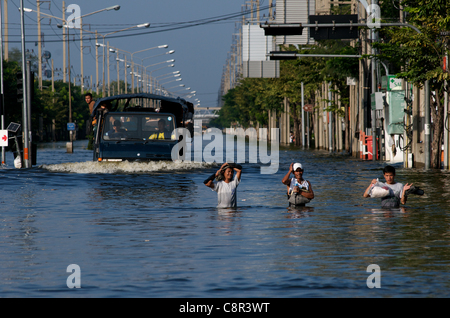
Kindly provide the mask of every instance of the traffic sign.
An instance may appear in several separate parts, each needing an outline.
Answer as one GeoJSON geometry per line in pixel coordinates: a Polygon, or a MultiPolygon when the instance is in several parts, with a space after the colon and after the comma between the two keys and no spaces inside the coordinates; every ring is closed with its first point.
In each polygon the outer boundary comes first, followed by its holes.
{"type": "Polygon", "coordinates": [[[8,147],[8,131],[6,130],[0,130],[0,147],[8,147]]]}
{"type": "Polygon", "coordinates": [[[67,130],[70,131],[75,131],[75,123],[67,123],[67,130]]]}
{"type": "Polygon", "coordinates": [[[312,112],[314,107],[314,105],[312,104],[305,104],[303,108],[304,111],[308,112],[312,112]]]}

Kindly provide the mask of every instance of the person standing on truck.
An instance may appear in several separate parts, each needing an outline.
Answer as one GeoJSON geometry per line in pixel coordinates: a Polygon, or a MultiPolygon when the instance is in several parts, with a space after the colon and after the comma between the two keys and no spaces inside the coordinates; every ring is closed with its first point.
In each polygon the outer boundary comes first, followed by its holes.
{"type": "Polygon", "coordinates": [[[95,103],[95,101],[93,99],[93,95],[90,93],[86,93],[85,96],[85,100],[88,105],[89,109],[90,116],[92,114],[95,103]]]}

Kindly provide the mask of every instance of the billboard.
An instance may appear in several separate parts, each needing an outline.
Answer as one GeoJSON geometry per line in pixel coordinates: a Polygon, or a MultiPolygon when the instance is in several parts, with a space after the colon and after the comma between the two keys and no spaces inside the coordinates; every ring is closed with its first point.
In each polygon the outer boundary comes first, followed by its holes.
{"type": "MultiPolygon", "coordinates": [[[[315,15],[315,0],[276,0],[276,24],[296,23],[300,23],[307,24],[309,15],[315,15]]],[[[314,39],[310,38],[309,29],[304,27],[302,35],[294,35],[276,36],[276,44],[279,45],[297,45],[314,44],[314,39]]]]}
{"type": "Polygon", "coordinates": [[[265,36],[264,30],[258,25],[247,24],[242,27],[242,47],[243,75],[244,78],[248,77],[255,78],[272,78],[279,77],[280,72],[279,67],[279,61],[270,61],[270,58],[265,55],[274,50],[273,36],[265,36]]]}
{"type": "Polygon", "coordinates": [[[243,77],[246,78],[280,78],[280,61],[243,61],[243,77]]]}
{"type": "Polygon", "coordinates": [[[247,24],[242,27],[242,50],[243,54],[242,59],[244,61],[265,61],[269,59],[265,55],[274,49],[273,41],[273,37],[269,36],[266,37],[263,29],[259,25],[255,25],[247,24]]]}

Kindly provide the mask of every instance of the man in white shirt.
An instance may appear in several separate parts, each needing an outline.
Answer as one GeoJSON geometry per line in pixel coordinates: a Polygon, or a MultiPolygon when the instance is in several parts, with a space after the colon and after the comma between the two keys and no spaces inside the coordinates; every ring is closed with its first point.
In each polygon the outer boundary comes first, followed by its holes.
{"type": "Polygon", "coordinates": [[[237,195],[236,191],[241,179],[242,167],[239,165],[224,163],[218,171],[203,182],[205,185],[210,188],[218,194],[218,208],[237,207],[237,195]],[[223,180],[214,183],[213,180],[221,174],[223,175],[223,180]],[[236,170],[236,175],[233,179],[234,173],[236,170]]]}
{"type": "Polygon", "coordinates": [[[384,177],[387,183],[381,184],[377,179],[373,179],[371,183],[368,187],[363,195],[365,198],[370,197],[370,191],[374,185],[379,184],[390,189],[389,194],[381,199],[381,204],[382,208],[399,208],[401,204],[405,205],[407,200],[407,191],[411,188],[412,184],[407,183],[404,185],[394,180],[395,176],[395,168],[391,166],[386,166],[383,170],[384,177]]]}

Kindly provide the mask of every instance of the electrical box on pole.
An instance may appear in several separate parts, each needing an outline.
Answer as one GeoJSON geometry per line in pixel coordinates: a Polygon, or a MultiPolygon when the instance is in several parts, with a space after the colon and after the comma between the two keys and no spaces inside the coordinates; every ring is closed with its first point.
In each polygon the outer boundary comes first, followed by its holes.
{"type": "Polygon", "coordinates": [[[35,77],[35,73],[31,71],[28,75],[27,78],[28,84],[27,89],[28,87],[28,92],[30,97],[31,105],[30,103],[30,108],[33,109],[34,98],[35,90],[34,85],[35,77]]]}
{"type": "Polygon", "coordinates": [[[16,73],[17,87],[17,101],[18,103],[22,103],[23,101],[24,85],[23,80],[23,73],[20,71],[16,73]]]}
{"type": "Polygon", "coordinates": [[[404,120],[406,104],[405,99],[405,91],[401,90],[396,91],[390,91],[386,92],[386,101],[388,105],[388,116],[387,121],[388,127],[387,125],[388,134],[392,135],[393,134],[404,134],[404,120]]]}

